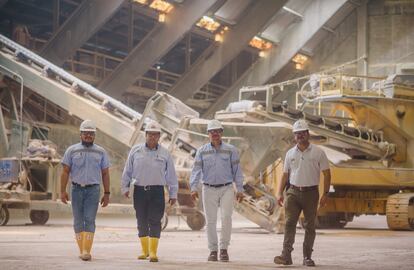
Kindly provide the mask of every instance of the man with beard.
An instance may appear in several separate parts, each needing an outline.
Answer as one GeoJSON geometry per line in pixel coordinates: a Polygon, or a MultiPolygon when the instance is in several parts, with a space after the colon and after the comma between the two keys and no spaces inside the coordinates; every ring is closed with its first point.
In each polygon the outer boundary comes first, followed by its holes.
{"type": "Polygon", "coordinates": [[[291,254],[295,239],[296,227],[301,211],[303,211],[304,217],[304,226],[305,232],[303,246],[303,265],[308,266],[315,266],[315,262],[311,258],[315,236],[315,221],[317,212],[319,197],[319,190],[320,172],[322,171],[324,179],[323,193],[320,199],[320,205],[325,206],[327,199],[327,195],[329,191],[331,178],[328,159],[324,151],[316,145],[310,144],[309,139],[309,127],[305,120],[297,120],[293,126],[293,132],[297,144],[287,152],[284,162],[283,176],[278,185],[278,192],[277,196],[278,204],[285,207],[285,216],[286,222],[284,236],[283,249],[281,255],[274,258],[275,264],[289,265],[293,264],[291,254]],[[287,185],[288,187],[285,200],[283,193],[287,185]]]}
{"type": "Polygon", "coordinates": [[[220,261],[225,262],[229,262],[229,256],[227,250],[230,243],[232,224],[232,216],[234,195],[233,184],[234,181],[237,190],[236,197],[237,201],[241,202],[243,198],[243,173],[240,165],[239,154],[237,150],[233,145],[222,142],[223,128],[222,124],[217,120],[211,120],[207,126],[207,130],[210,142],[199,148],[196,154],[195,160],[190,179],[191,196],[194,200],[198,199],[198,194],[197,190],[200,180],[203,184],[202,189],[203,204],[207,222],[207,229],[208,247],[211,253],[208,257],[208,261],[218,261],[218,247],[220,248],[220,261]],[[222,225],[220,241],[220,245],[218,246],[217,227],[217,212],[220,207],[222,225]]]}
{"type": "Polygon", "coordinates": [[[90,120],[84,120],[80,126],[80,136],[81,142],[71,146],[66,150],[62,161],[63,169],[61,176],[61,201],[66,204],[69,198],[66,189],[69,177],[72,183],[71,193],[75,235],[80,252],[80,258],[85,261],[91,261],[91,251],[95,230],[95,221],[99,203],[100,191],[100,184],[102,180],[104,188],[104,194],[100,202],[102,207],[106,207],[109,203],[110,185],[109,169],[110,165],[108,156],[105,150],[100,146],[94,144],[96,129],[95,124],[90,120]]]}
{"type": "Polygon", "coordinates": [[[159,141],[161,132],[161,128],[159,124],[155,122],[148,122],[145,129],[146,142],[134,146],[129,153],[122,176],[121,191],[126,197],[129,197],[129,188],[132,182],[134,186],[133,195],[133,202],[137,220],[138,234],[141,243],[142,253],[138,257],[139,260],[144,260],[149,257],[150,262],[158,262],[157,252],[158,244],[161,232],[161,220],[164,214],[165,207],[164,186],[167,185],[169,189],[169,203],[171,206],[175,204],[177,198],[178,188],[178,181],[175,171],[173,159],[167,149],[159,145],[159,141]]]}

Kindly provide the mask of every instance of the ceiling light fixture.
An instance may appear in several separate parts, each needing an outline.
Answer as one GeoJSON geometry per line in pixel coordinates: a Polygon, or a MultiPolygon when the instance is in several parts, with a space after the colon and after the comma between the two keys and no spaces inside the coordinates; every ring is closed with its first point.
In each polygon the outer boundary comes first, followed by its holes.
{"type": "Polygon", "coordinates": [[[144,5],[147,4],[147,0],[133,0],[133,1],[144,5]]]}
{"type": "Polygon", "coordinates": [[[255,36],[250,42],[249,44],[250,46],[258,49],[263,51],[266,50],[270,49],[272,47],[272,43],[265,40],[257,36],[255,36]]]}
{"type": "Polygon", "coordinates": [[[170,12],[173,8],[173,5],[165,1],[161,0],[155,0],[148,6],[151,8],[166,14],[170,12]]]}
{"type": "Polygon", "coordinates": [[[292,59],[292,60],[295,64],[295,68],[298,70],[303,70],[306,63],[309,59],[309,57],[305,55],[298,53],[292,59]]]}
{"type": "Polygon", "coordinates": [[[165,22],[166,18],[166,14],[164,13],[160,13],[158,17],[158,21],[161,22],[165,22]]]}
{"type": "Polygon", "coordinates": [[[211,32],[215,32],[220,26],[220,23],[219,23],[212,18],[208,16],[203,16],[196,24],[198,27],[203,28],[211,32]]]}

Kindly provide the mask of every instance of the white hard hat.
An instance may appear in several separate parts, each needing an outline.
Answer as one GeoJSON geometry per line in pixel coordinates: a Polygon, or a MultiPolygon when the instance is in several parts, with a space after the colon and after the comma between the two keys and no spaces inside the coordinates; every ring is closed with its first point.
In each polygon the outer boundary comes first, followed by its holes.
{"type": "Polygon", "coordinates": [[[149,123],[148,123],[145,128],[145,132],[161,132],[161,128],[159,124],[157,122],[153,121],[149,123]]]}
{"type": "Polygon", "coordinates": [[[222,129],[223,131],[223,127],[219,120],[214,119],[210,121],[209,120],[207,127],[207,131],[218,129],[222,129]]]}
{"type": "Polygon", "coordinates": [[[80,127],[80,131],[85,131],[96,132],[96,127],[95,123],[91,120],[85,120],[81,123],[80,127]]]}
{"type": "Polygon", "coordinates": [[[293,131],[294,133],[297,132],[308,130],[309,130],[309,127],[306,121],[302,119],[297,121],[293,124],[293,131]]]}

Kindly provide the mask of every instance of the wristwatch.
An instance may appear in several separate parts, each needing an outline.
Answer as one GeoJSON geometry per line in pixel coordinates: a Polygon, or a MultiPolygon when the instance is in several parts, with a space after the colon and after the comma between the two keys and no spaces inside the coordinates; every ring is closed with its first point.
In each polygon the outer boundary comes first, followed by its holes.
{"type": "Polygon", "coordinates": [[[109,190],[108,192],[104,192],[104,195],[110,195],[110,194],[109,190]]]}

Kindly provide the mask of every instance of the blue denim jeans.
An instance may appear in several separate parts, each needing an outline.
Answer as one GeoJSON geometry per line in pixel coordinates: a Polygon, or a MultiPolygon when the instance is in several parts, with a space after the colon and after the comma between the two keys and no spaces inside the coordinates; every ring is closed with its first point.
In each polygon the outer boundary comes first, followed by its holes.
{"type": "Polygon", "coordinates": [[[99,203],[100,195],[100,185],[96,185],[85,187],[78,186],[76,185],[72,185],[72,208],[74,220],[74,229],[75,233],[86,232],[95,232],[95,221],[99,203]]]}

